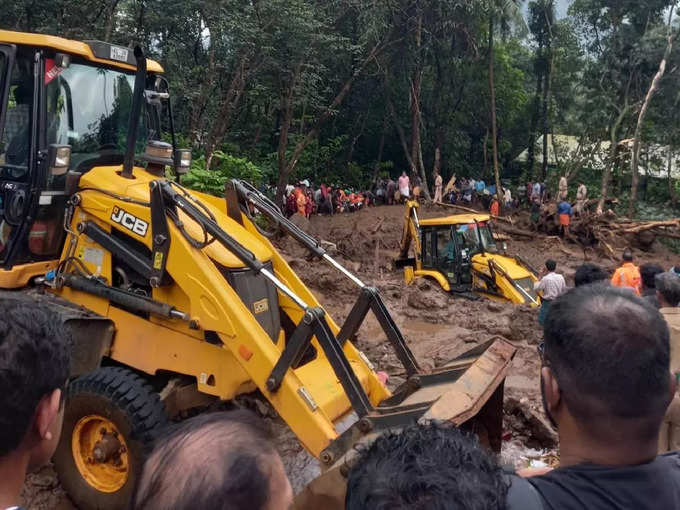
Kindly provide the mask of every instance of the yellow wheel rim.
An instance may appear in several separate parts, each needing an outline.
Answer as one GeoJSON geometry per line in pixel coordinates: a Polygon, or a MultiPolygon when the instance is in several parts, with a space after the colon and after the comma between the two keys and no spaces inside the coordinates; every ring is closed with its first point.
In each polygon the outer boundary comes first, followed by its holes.
{"type": "Polygon", "coordinates": [[[80,419],[74,428],[72,436],[72,451],[75,463],[81,475],[92,487],[101,492],[112,493],[121,489],[128,480],[129,470],[128,450],[124,438],[117,428],[110,420],[98,415],[89,415],[80,419]]]}

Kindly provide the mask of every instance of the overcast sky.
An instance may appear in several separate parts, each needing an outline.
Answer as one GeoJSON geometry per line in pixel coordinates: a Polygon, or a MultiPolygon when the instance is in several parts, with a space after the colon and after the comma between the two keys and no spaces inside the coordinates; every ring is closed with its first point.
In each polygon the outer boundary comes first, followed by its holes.
{"type": "Polygon", "coordinates": [[[567,10],[572,0],[557,0],[556,4],[557,16],[560,18],[565,17],[567,13],[567,10]]]}

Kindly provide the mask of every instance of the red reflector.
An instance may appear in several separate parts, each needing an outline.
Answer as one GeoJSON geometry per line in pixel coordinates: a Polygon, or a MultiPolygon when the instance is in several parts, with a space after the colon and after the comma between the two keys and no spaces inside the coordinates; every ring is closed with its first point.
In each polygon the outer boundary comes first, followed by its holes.
{"type": "Polygon", "coordinates": [[[240,355],[243,359],[247,361],[250,360],[253,355],[253,352],[244,345],[240,345],[238,350],[240,355]]]}

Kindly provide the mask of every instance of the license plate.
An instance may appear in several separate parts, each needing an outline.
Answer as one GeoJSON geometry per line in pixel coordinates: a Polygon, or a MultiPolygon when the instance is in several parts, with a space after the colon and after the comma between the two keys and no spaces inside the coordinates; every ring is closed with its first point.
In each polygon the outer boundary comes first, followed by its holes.
{"type": "Polygon", "coordinates": [[[110,46],[110,59],[123,62],[127,62],[129,50],[128,49],[115,46],[110,46]]]}

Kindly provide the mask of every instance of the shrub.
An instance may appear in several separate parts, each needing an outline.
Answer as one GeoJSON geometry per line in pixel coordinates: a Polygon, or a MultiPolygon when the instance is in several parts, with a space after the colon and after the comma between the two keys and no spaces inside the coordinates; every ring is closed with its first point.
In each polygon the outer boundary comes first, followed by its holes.
{"type": "Polygon", "coordinates": [[[225,183],[232,179],[242,179],[257,185],[262,180],[263,172],[258,166],[245,158],[236,157],[217,150],[213,155],[212,170],[207,170],[205,156],[201,156],[193,161],[190,172],[181,177],[181,181],[183,185],[195,190],[220,196],[224,194],[225,183]]]}

